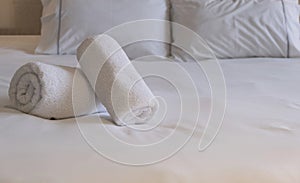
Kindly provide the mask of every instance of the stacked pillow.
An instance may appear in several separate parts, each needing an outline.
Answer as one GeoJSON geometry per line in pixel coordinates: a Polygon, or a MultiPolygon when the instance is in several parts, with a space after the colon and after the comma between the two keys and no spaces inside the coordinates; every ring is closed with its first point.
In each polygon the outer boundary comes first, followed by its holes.
{"type": "Polygon", "coordinates": [[[170,54],[177,59],[186,61],[192,59],[187,55],[202,55],[205,60],[207,53],[205,46],[195,46],[195,40],[204,40],[200,44],[207,44],[210,51],[219,58],[267,57],[300,57],[300,47],[299,8],[297,0],[200,0],[164,0],[67,0],[42,0],[43,5],[42,30],[41,40],[36,50],[37,53],[46,54],[74,54],[79,44],[89,36],[106,33],[116,39],[123,47],[128,56],[132,59],[148,55],[169,56],[170,54]],[[172,27],[167,21],[171,19],[173,23],[172,27]],[[168,44],[172,40],[172,50],[168,44]],[[192,53],[185,53],[187,50],[192,53]]]}
{"type": "Polygon", "coordinates": [[[124,48],[129,57],[133,59],[139,57],[149,55],[154,55],[169,56],[170,46],[161,42],[170,42],[170,24],[160,21],[169,19],[169,12],[170,8],[167,0],[41,0],[43,5],[43,17],[41,18],[42,24],[41,39],[40,43],[36,49],[36,53],[45,54],[75,54],[76,50],[80,43],[88,37],[99,34],[107,33],[119,42],[124,42],[124,48]],[[127,45],[129,37],[136,40],[138,36],[139,42],[127,45]],[[148,36],[151,32],[152,37],[147,39],[143,38],[148,36]],[[137,36],[140,29],[145,30],[137,36]],[[123,23],[132,22],[129,26],[123,23]]]}
{"type": "Polygon", "coordinates": [[[299,21],[300,7],[297,0],[291,0],[287,1],[287,0],[282,2],[284,2],[284,11],[286,15],[286,23],[287,29],[288,41],[289,57],[299,57],[300,55],[299,51],[300,49],[300,34],[299,21]]]}
{"type": "MultiPolygon", "coordinates": [[[[172,8],[172,20],[177,23],[187,27],[193,31],[199,36],[204,39],[215,55],[219,58],[232,58],[255,57],[300,57],[299,22],[299,8],[297,0],[206,0],[171,0],[172,8]]],[[[188,54],[184,54],[182,50],[177,48],[181,45],[187,45],[183,40],[194,40],[193,34],[184,34],[181,27],[173,25],[173,45],[172,54],[176,59],[189,60],[188,54]]],[[[197,52],[200,50],[190,48],[185,48],[185,50],[193,50],[197,52]]],[[[192,55],[198,54],[196,53],[189,53],[192,55]]]]}

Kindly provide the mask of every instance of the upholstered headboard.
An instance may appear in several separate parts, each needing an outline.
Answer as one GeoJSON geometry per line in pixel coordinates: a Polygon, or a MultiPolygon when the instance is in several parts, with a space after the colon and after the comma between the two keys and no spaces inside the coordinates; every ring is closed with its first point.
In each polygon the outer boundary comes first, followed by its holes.
{"type": "Polygon", "coordinates": [[[40,34],[40,28],[41,26],[40,19],[42,12],[42,6],[40,0],[1,0],[0,3],[0,35],[7,35],[11,34],[12,35],[16,34],[25,35],[36,35],[40,34]]]}
{"type": "Polygon", "coordinates": [[[41,26],[40,19],[42,12],[42,6],[40,0],[0,0],[0,35],[36,35],[40,34],[40,28],[41,26]]]}

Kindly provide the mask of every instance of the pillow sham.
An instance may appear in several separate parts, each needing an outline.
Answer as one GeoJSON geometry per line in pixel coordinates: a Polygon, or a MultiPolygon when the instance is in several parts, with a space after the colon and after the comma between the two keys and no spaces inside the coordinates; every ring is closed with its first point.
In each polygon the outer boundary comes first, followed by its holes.
{"type": "MultiPolygon", "coordinates": [[[[299,32],[299,8],[297,0],[215,0],[171,0],[172,8],[172,21],[180,25],[182,25],[192,30],[204,40],[217,58],[232,58],[255,57],[300,57],[299,32]]],[[[183,40],[195,40],[191,36],[183,33],[181,28],[173,24],[172,36],[174,41],[172,48],[172,54],[176,59],[186,61],[191,58],[179,48],[183,40]]],[[[187,49],[201,52],[201,50],[191,48],[187,49]]]]}
{"type": "Polygon", "coordinates": [[[284,0],[284,11],[286,15],[287,34],[288,36],[288,46],[289,54],[288,56],[293,58],[294,57],[300,57],[300,34],[299,17],[300,11],[300,7],[298,4],[298,0],[284,0]]]}
{"type": "Polygon", "coordinates": [[[43,5],[43,15],[41,19],[42,23],[41,38],[39,45],[36,49],[36,53],[41,54],[75,54],[77,48],[82,41],[88,37],[104,33],[108,34],[118,41],[123,47],[128,56],[132,59],[148,55],[168,56],[170,51],[169,44],[162,42],[170,42],[171,37],[170,32],[170,24],[164,20],[169,20],[169,4],[167,0],[83,0],[41,0],[43,5]],[[129,41],[136,39],[141,37],[146,40],[133,43],[129,41]],[[122,42],[126,43],[127,45],[122,45],[122,42]],[[134,23],[127,23],[137,21],[134,23]]]}

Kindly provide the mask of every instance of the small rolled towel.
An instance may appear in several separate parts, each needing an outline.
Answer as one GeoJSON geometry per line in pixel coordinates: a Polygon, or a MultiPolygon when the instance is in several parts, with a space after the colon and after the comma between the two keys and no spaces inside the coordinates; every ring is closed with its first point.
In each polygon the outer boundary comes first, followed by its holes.
{"type": "Polygon", "coordinates": [[[76,96],[80,96],[81,98],[75,101],[80,103],[80,110],[76,110],[76,116],[84,115],[93,113],[104,110],[100,103],[91,101],[95,99],[95,95],[84,74],[79,70],[77,70],[76,78],[77,86],[80,86],[80,90],[72,91],[73,79],[76,69],[69,67],[50,65],[38,62],[28,63],[19,68],[14,75],[11,81],[9,91],[9,95],[12,107],[26,113],[48,119],[62,119],[74,117],[73,105],[72,100],[72,96],[76,91],[76,96]]]}
{"type": "Polygon", "coordinates": [[[156,111],[158,106],[154,96],[140,75],[135,69],[131,62],[119,44],[114,39],[107,35],[99,35],[94,37],[86,39],[79,47],[77,51],[77,58],[81,66],[81,68],[87,77],[95,91],[98,98],[105,107],[112,118],[117,125],[128,125],[145,123],[152,118],[156,111]]]}

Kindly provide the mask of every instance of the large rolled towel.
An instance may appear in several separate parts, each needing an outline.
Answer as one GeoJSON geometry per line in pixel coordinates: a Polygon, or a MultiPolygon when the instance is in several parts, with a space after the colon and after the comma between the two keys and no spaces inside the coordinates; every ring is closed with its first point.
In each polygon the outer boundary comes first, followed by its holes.
{"type": "Polygon", "coordinates": [[[106,35],[100,35],[95,37],[89,38],[81,44],[77,51],[77,58],[81,66],[81,68],[87,77],[95,91],[98,98],[105,107],[112,118],[117,125],[127,125],[144,123],[148,121],[155,113],[158,105],[152,93],[140,75],[135,69],[131,62],[119,44],[112,38],[106,35]]]}
{"type": "Polygon", "coordinates": [[[9,95],[12,107],[29,114],[49,119],[61,119],[74,117],[73,105],[72,100],[72,96],[76,91],[76,95],[81,97],[75,101],[80,103],[81,109],[76,111],[76,116],[84,115],[94,113],[104,109],[99,102],[95,107],[95,95],[84,74],[79,70],[77,70],[78,74],[76,78],[77,86],[80,86],[80,90],[72,91],[73,79],[76,69],[69,67],[50,65],[36,62],[26,64],[18,69],[11,80],[9,91],[9,95]]]}

